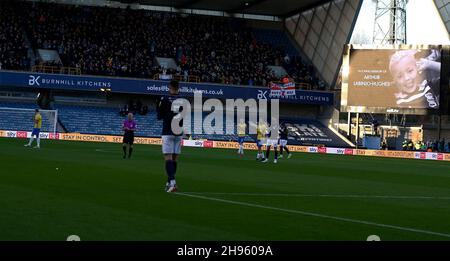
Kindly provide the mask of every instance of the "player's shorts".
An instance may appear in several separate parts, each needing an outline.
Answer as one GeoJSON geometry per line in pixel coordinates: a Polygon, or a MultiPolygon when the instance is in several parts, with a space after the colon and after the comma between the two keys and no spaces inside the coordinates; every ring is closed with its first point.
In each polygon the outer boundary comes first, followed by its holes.
{"type": "Polygon", "coordinates": [[[239,136],[238,138],[238,142],[239,144],[243,144],[245,139],[245,137],[243,136],[239,136]]]}
{"type": "Polygon", "coordinates": [[[280,139],[280,143],[279,141],[280,146],[284,147],[288,145],[287,144],[288,141],[284,139],[280,139]]]}
{"type": "Polygon", "coordinates": [[[39,137],[40,131],[40,129],[38,128],[34,128],[32,131],[31,136],[34,136],[39,137]]]}
{"type": "Polygon", "coordinates": [[[267,146],[272,146],[277,147],[278,145],[278,140],[274,139],[267,139],[267,146]]]}
{"type": "Polygon", "coordinates": [[[257,139],[256,142],[257,147],[259,148],[263,146],[265,142],[265,140],[263,140],[257,139]]]}
{"type": "Polygon", "coordinates": [[[130,131],[128,133],[128,131],[124,133],[123,139],[123,143],[126,144],[133,145],[134,141],[134,132],[130,131]]]}
{"type": "Polygon", "coordinates": [[[182,136],[167,135],[163,135],[162,138],[162,150],[163,154],[180,154],[181,152],[182,136]]]}

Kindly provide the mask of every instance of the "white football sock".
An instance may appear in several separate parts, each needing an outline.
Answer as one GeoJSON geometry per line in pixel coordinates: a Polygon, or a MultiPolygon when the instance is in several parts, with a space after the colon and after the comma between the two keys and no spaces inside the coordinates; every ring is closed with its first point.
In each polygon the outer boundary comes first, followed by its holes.
{"type": "Polygon", "coordinates": [[[40,147],[40,138],[37,138],[37,146],[40,147]]]}
{"type": "Polygon", "coordinates": [[[28,144],[31,145],[34,140],[34,136],[31,136],[28,144]]]}

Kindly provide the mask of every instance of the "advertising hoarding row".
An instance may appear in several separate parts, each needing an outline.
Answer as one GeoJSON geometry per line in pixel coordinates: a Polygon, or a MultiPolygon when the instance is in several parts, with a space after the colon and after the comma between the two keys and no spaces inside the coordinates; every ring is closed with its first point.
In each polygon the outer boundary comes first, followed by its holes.
{"type": "MultiPolygon", "coordinates": [[[[450,161],[450,153],[417,152],[413,151],[399,151],[377,150],[371,150],[340,148],[317,147],[288,145],[289,150],[293,152],[344,155],[366,156],[375,157],[400,158],[407,159],[450,161]]],[[[85,134],[75,133],[56,133],[56,134],[44,132],[40,134],[41,139],[52,139],[70,141],[99,142],[122,143],[122,136],[85,134]]],[[[222,141],[196,140],[183,140],[183,146],[187,147],[208,148],[231,149],[238,149],[238,142],[222,141]]],[[[16,131],[0,130],[0,137],[17,138],[21,138],[25,139],[30,137],[31,132],[21,131],[16,131]]],[[[157,145],[161,145],[161,138],[135,137],[135,144],[157,145]]],[[[244,143],[244,148],[247,150],[257,150],[255,143],[244,143]]]]}

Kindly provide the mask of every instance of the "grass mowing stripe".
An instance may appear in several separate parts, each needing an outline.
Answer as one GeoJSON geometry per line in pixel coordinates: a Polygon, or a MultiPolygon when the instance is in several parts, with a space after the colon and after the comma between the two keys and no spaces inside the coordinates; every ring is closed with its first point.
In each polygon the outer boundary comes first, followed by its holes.
{"type": "MultiPolygon", "coordinates": [[[[24,140],[0,138],[0,160],[2,167],[0,174],[0,204],[2,208],[0,218],[0,239],[42,239],[57,240],[67,237],[68,232],[82,236],[82,239],[99,240],[219,240],[365,240],[368,235],[377,234],[385,240],[450,240],[446,237],[388,228],[271,210],[168,194],[162,191],[166,180],[164,164],[160,146],[146,145],[136,145],[132,159],[122,160],[122,144],[57,141],[43,141],[41,150],[34,150],[23,147],[24,140]]],[[[255,161],[253,152],[240,159],[233,150],[191,148],[185,147],[181,156],[177,180],[183,192],[237,193],[232,195],[200,194],[202,196],[279,208],[353,219],[450,234],[450,201],[427,197],[450,197],[450,164],[446,162],[320,155],[296,153],[290,160],[281,160],[276,164],[262,164],[255,161]],[[385,196],[370,198],[347,197],[358,196],[385,196]],[[385,197],[423,197],[391,199],[385,197]]]]}
{"type": "Polygon", "coordinates": [[[294,194],[272,193],[245,193],[223,192],[183,192],[187,194],[204,195],[219,195],[242,196],[254,196],[277,197],[309,197],[340,198],[359,198],[390,199],[414,199],[435,200],[450,200],[450,197],[440,196],[413,196],[379,195],[343,195],[321,194],[294,194]]]}
{"type": "Polygon", "coordinates": [[[368,221],[346,218],[327,215],[317,213],[298,210],[287,209],[256,204],[245,202],[229,200],[198,195],[183,193],[179,192],[173,194],[180,195],[195,198],[225,203],[236,205],[246,206],[256,208],[265,209],[283,212],[302,215],[334,220],[346,222],[380,227],[411,232],[431,235],[443,237],[450,238],[450,234],[443,233],[425,230],[405,227],[392,225],[384,224],[368,221]]]}

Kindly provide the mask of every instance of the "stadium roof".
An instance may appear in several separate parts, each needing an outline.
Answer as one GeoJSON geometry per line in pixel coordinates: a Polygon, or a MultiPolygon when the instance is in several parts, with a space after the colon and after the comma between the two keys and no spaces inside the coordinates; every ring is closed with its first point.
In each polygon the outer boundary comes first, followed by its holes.
{"type": "Polygon", "coordinates": [[[162,6],[173,7],[179,9],[199,9],[215,11],[220,11],[230,13],[239,13],[259,15],[264,15],[282,17],[287,17],[312,8],[330,1],[331,0],[121,0],[122,3],[138,3],[144,5],[162,6]]]}

